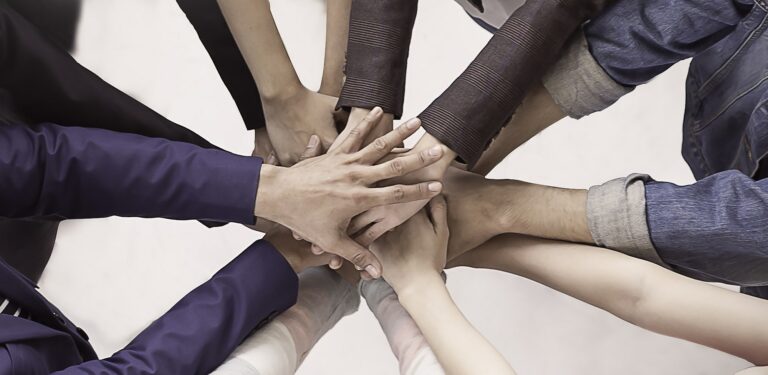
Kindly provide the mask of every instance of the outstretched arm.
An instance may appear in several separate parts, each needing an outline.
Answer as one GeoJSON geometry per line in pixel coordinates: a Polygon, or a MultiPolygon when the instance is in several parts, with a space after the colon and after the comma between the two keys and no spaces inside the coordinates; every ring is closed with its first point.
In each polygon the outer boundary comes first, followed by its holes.
{"type": "Polygon", "coordinates": [[[344,82],[344,68],[346,57],[347,43],[349,28],[350,12],[352,4],[352,0],[331,0],[327,2],[326,27],[325,54],[323,74],[319,91],[321,94],[338,97],[341,92],[342,86],[344,82]]]}
{"type": "Polygon", "coordinates": [[[607,311],[631,323],[655,332],[691,341],[735,355],[758,365],[768,365],[768,353],[764,349],[768,343],[768,329],[762,323],[768,313],[768,301],[744,295],[687,278],[650,263],[618,253],[585,245],[538,239],[516,235],[504,235],[495,238],[458,259],[456,263],[474,267],[489,268],[517,274],[543,284],[607,311]]]}
{"type": "Polygon", "coordinates": [[[269,136],[281,165],[289,166],[297,162],[313,134],[318,136],[326,149],[337,136],[333,114],[335,105],[335,98],[309,91],[301,83],[295,71],[273,18],[268,0],[217,0],[223,15],[246,63],[260,91],[269,136]]]}
{"type": "Polygon", "coordinates": [[[372,246],[372,250],[379,256],[384,266],[384,278],[395,290],[402,305],[413,318],[423,333],[445,371],[450,374],[467,374],[472,373],[495,374],[514,374],[513,370],[503,357],[467,320],[452,300],[440,275],[445,264],[448,241],[447,206],[443,197],[432,199],[429,209],[429,215],[423,210],[393,232],[383,237],[372,246]]]}

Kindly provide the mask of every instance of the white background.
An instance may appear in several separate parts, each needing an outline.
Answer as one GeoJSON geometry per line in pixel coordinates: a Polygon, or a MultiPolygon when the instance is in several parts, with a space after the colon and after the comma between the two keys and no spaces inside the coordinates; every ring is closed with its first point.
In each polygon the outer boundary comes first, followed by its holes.
{"type": "MultiPolygon", "coordinates": [[[[114,218],[63,223],[55,251],[41,284],[43,292],[66,313],[88,331],[99,355],[106,356],[126,345],[143,328],[259,237],[255,233],[235,224],[211,231],[195,222],[114,218]]],[[[521,374],[730,374],[748,365],[743,361],[700,346],[646,332],[597,309],[526,280],[498,272],[460,269],[449,271],[449,286],[456,300],[471,321],[498,348],[521,374]]],[[[196,131],[214,143],[239,154],[250,154],[251,135],[246,133],[236,109],[190,25],[173,0],[85,0],[76,57],[84,65],[165,116],[196,131]]],[[[686,184],[693,180],[679,153],[686,67],[682,63],[648,85],[637,90],[610,109],[580,121],[565,120],[541,134],[510,156],[491,175],[495,178],[513,178],[566,187],[583,188],[634,172],[649,173],[657,179],[686,184]]],[[[477,26],[451,0],[422,0],[411,49],[405,117],[416,115],[455,78],[489,38],[489,34],[477,26]]],[[[305,374],[395,374],[398,368],[376,321],[363,303],[359,312],[345,319],[319,343],[298,373],[305,374]]],[[[274,13],[300,77],[308,87],[317,88],[321,76],[324,38],[324,2],[320,0],[273,0],[274,13]]]]}

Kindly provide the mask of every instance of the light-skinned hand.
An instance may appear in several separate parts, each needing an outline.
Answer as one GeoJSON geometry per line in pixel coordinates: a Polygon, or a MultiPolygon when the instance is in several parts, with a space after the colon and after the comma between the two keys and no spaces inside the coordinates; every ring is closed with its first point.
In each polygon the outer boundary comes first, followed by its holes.
{"type": "Polygon", "coordinates": [[[276,152],[276,156],[282,166],[291,166],[298,162],[311,136],[316,134],[319,138],[322,146],[327,149],[337,137],[335,110],[337,98],[317,93],[307,89],[302,86],[291,95],[279,101],[273,102],[267,100],[264,104],[264,112],[270,141],[276,152]]]}
{"type": "Polygon", "coordinates": [[[440,159],[444,151],[443,147],[438,146],[420,153],[396,158],[381,164],[375,164],[420,127],[420,122],[415,119],[377,139],[361,150],[362,145],[369,133],[380,121],[383,114],[380,108],[376,108],[346,136],[340,138],[337,148],[324,155],[305,160],[290,168],[284,168],[265,165],[261,169],[260,184],[256,199],[255,215],[282,224],[307,241],[328,252],[339,255],[375,277],[380,276],[382,268],[379,262],[371,252],[351,239],[347,233],[351,218],[373,207],[427,199],[439,194],[442,189],[441,182],[425,180],[406,185],[375,187],[378,182],[402,176],[425,167],[440,159]]]}
{"type": "Polygon", "coordinates": [[[400,226],[383,236],[371,245],[371,249],[384,265],[384,278],[399,294],[407,288],[418,287],[420,278],[441,273],[445,266],[449,235],[446,200],[441,196],[437,196],[430,201],[429,205],[400,226]]]}

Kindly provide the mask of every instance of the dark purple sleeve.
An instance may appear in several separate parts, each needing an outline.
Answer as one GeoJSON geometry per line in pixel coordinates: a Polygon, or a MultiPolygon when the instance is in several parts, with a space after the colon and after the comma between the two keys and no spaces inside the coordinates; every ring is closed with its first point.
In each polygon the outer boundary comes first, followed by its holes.
{"type": "Polygon", "coordinates": [[[437,138],[472,166],[477,161],[491,140],[505,125],[524,98],[526,93],[535,82],[540,81],[549,66],[553,64],[569,37],[582,23],[601,9],[606,0],[539,0],[527,2],[514,12],[460,77],[419,116],[426,131],[437,138]]]}
{"type": "Polygon", "coordinates": [[[298,292],[298,277],[279,252],[267,241],[258,241],[220,271],[210,280],[188,294],[166,313],[148,327],[123,349],[105,359],[90,361],[59,371],[54,374],[208,374],[224,361],[228,356],[252,331],[266,324],[275,316],[295,303],[298,292]]]}
{"type": "Polygon", "coordinates": [[[337,107],[348,109],[354,107],[371,109],[377,106],[381,107],[386,113],[393,113],[396,119],[402,117],[407,63],[412,30],[417,12],[418,0],[355,0],[352,4],[350,18],[347,59],[345,70],[346,78],[337,107]]]}
{"type": "Polygon", "coordinates": [[[258,158],[238,156],[221,150],[206,149],[187,143],[103,130],[41,124],[36,126],[0,125],[0,217],[13,218],[44,217],[67,218],[94,218],[114,216],[202,220],[250,224],[254,222],[253,212],[262,161],[258,158]]]}

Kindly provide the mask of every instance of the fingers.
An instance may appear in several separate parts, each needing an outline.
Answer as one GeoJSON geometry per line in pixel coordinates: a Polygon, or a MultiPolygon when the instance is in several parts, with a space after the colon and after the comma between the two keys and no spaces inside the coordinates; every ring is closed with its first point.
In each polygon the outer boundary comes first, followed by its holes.
{"type": "Polygon", "coordinates": [[[367,168],[370,172],[369,178],[371,183],[396,177],[400,177],[421,169],[434,163],[440,160],[443,154],[443,146],[435,146],[431,148],[412,155],[397,157],[387,162],[367,168]]]}
{"type": "Polygon", "coordinates": [[[402,142],[416,132],[422,124],[418,118],[414,118],[386,134],[378,138],[359,152],[360,156],[360,161],[365,164],[372,164],[378,161],[391,152],[395,148],[400,146],[402,142]]]}
{"type": "Polygon", "coordinates": [[[315,244],[312,244],[311,247],[311,252],[316,255],[320,255],[324,253],[325,251],[321,248],[315,244]]]}
{"type": "Polygon", "coordinates": [[[333,247],[335,253],[351,262],[355,266],[368,272],[372,277],[376,278],[380,277],[382,268],[380,263],[370,251],[346,236],[343,236],[333,247]]]}
{"type": "Polygon", "coordinates": [[[343,260],[340,256],[334,255],[331,258],[330,262],[328,264],[331,269],[336,270],[340,269],[341,268],[343,264],[343,260]]]}
{"type": "Polygon", "coordinates": [[[448,224],[447,203],[445,199],[442,195],[438,195],[431,200],[429,204],[430,216],[432,219],[435,231],[439,237],[447,236],[449,231],[448,224]]]}
{"type": "Polygon", "coordinates": [[[308,143],[299,159],[299,162],[303,161],[307,159],[319,156],[322,152],[322,148],[320,140],[317,135],[312,135],[310,138],[308,143]]]}
{"type": "Polygon", "coordinates": [[[380,215],[375,207],[353,218],[350,223],[347,233],[351,235],[356,234],[369,225],[375,222],[380,219],[380,215]]]}
{"type": "Polygon", "coordinates": [[[347,153],[353,153],[358,151],[362,145],[363,142],[371,131],[380,121],[383,115],[383,110],[377,106],[369,113],[366,116],[360,123],[353,125],[354,127],[347,135],[344,139],[340,140],[339,146],[335,150],[336,152],[347,153]]]}
{"type": "Polygon", "coordinates": [[[265,161],[266,164],[273,165],[277,166],[279,163],[278,159],[277,159],[275,151],[273,151],[275,150],[271,151],[269,155],[265,161]]]}
{"type": "Polygon", "coordinates": [[[360,243],[363,247],[368,247],[379,238],[390,230],[389,226],[384,222],[380,222],[373,225],[369,228],[356,237],[356,242],[360,243]]]}
{"type": "Polygon", "coordinates": [[[374,207],[378,206],[424,200],[430,199],[440,193],[443,187],[442,183],[438,182],[427,182],[413,185],[396,185],[380,188],[376,188],[368,189],[370,202],[374,207]]]}

